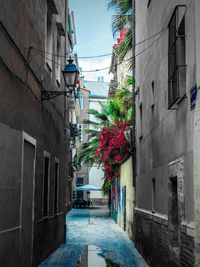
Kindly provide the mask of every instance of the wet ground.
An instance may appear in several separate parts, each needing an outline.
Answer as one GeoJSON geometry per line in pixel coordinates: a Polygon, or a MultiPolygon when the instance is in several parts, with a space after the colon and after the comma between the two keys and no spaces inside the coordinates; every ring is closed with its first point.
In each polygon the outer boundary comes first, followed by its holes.
{"type": "Polygon", "coordinates": [[[109,217],[109,213],[107,208],[95,208],[93,209],[73,209],[68,215],[66,219],[67,228],[66,235],[66,239],[67,243],[63,245],[44,262],[39,266],[44,267],[56,266],[65,267],[145,267],[147,266],[135,248],[134,245],[127,236],[115,222],[109,217]]]}

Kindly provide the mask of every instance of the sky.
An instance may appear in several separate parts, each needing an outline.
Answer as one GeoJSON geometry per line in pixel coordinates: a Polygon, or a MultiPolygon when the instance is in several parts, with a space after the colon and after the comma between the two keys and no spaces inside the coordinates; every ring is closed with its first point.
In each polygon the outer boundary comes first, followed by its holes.
{"type": "MultiPolygon", "coordinates": [[[[108,10],[107,6],[108,0],[69,0],[69,6],[70,10],[74,12],[75,23],[77,44],[74,48],[74,51],[78,53],[78,57],[93,56],[105,54],[112,53],[112,47],[114,42],[111,27],[112,11],[108,10]]],[[[85,80],[96,81],[98,76],[104,76],[104,81],[109,81],[113,76],[108,74],[108,70],[96,72],[90,72],[88,73],[83,71],[94,70],[109,67],[111,62],[111,55],[106,57],[90,59],[83,59],[79,58],[79,65],[82,69],[85,80]]]]}

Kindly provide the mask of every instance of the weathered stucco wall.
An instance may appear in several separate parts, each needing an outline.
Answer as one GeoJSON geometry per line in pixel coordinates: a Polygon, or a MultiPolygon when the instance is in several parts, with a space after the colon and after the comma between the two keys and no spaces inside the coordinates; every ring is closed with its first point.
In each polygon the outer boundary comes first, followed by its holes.
{"type": "MultiPolygon", "coordinates": [[[[132,157],[131,157],[123,163],[122,164],[120,168],[120,187],[126,187],[126,216],[125,214],[126,220],[126,225],[125,230],[130,238],[132,238],[133,232],[132,234],[133,226],[133,211],[135,198],[134,194],[133,179],[133,170],[132,157]]],[[[123,227],[123,224],[120,225],[123,227]]]]}
{"type": "MultiPolygon", "coordinates": [[[[65,181],[67,170],[66,139],[64,135],[64,113],[63,96],[51,101],[41,102],[41,90],[64,90],[64,82],[58,87],[55,80],[55,64],[52,64],[52,71],[51,75],[46,69],[44,52],[40,54],[33,49],[29,50],[30,46],[45,51],[45,36],[47,1],[9,1],[1,3],[0,16],[0,41],[1,45],[0,56],[0,139],[1,162],[0,189],[0,213],[5,215],[0,217],[0,261],[2,266],[36,266],[64,241],[65,211],[65,181]],[[44,151],[50,152],[50,167],[48,203],[48,216],[43,215],[44,169],[44,151]],[[37,152],[34,159],[35,165],[23,157],[23,136],[24,132],[37,144],[32,148],[26,148],[37,152]],[[54,214],[55,180],[55,158],[59,159],[59,191],[58,210],[54,214]],[[25,163],[35,170],[26,181],[23,180],[25,163]],[[27,189],[31,192],[28,196],[24,190],[26,182],[28,182],[27,189]],[[30,221],[34,224],[32,228],[24,228],[30,221]],[[27,211],[27,207],[32,201],[34,205],[27,211]],[[28,254],[23,251],[23,247],[30,249],[28,254]],[[33,237],[31,245],[26,242],[33,237]]],[[[57,29],[56,22],[58,18],[65,30],[65,0],[55,2],[56,8],[62,12],[58,15],[53,15],[53,37],[56,41],[57,29]]],[[[61,53],[65,55],[65,38],[61,36],[61,53]]],[[[55,42],[52,50],[56,53],[55,42]]],[[[62,65],[66,59],[62,58],[62,65]]]]}

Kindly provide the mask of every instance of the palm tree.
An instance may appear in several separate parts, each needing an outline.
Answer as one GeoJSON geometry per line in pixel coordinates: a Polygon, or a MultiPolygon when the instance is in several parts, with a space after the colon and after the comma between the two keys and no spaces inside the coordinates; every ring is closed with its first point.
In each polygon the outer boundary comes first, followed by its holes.
{"type": "Polygon", "coordinates": [[[109,99],[106,104],[99,103],[102,105],[102,111],[100,112],[91,108],[87,113],[94,116],[96,120],[84,120],[84,124],[89,127],[84,132],[88,134],[88,142],[83,144],[80,151],[78,156],[79,160],[85,163],[90,167],[94,165],[95,162],[94,153],[99,143],[98,137],[100,133],[102,126],[109,126],[114,125],[116,121],[121,121],[123,122],[132,120],[132,105],[129,104],[132,98],[132,94],[129,90],[125,88],[117,89],[115,96],[109,99]]]}
{"type": "MultiPolygon", "coordinates": [[[[123,61],[128,52],[131,51],[132,47],[132,33],[133,21],[132,4],[132,0],[108,0],[108,8],[113,10],[115,13],[114,17],[113,15],[112,25],[113,35],[114,35],[119,32],[124,28],[128,29],[127,33],[126,33],[125,37],[118,47],[117,51],[119,58],[120,61],[123,61]]],[[[128,61],[132,63],[132,60],[128,61]]]]}
{"type": "Polygon", "coordinates": [[[86,164],[90,167],[94,166],[95,161],[94,154],[95,150],[99,143],[98,135],[100,134],[100,130],[103,123],[104,124],[109,125],[110,123],[109,117],[104,108],[103,108],[102,112],[96,111],[98,110],[90,109],[87,114],[94,115],[95,119],[96,120],[84,120],[84,124],[89,127],[84,131],[84,132],[88,134],[88,142],[82,144],[81,149],[78,154],[78,159],[86,164]]]}

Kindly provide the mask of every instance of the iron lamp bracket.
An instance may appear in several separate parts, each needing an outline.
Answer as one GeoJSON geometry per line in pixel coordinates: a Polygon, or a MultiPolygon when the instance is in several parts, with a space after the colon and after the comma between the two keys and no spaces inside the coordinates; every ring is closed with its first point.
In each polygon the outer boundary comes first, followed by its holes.
{"type": "Polygon", "coordinates": [[[42,90],[42,94],[41,97],[43,101],[45,100],[49,100],[57,97],[61,95],[68,96],[70,96],[72,92],[73,91],[48,91],[44,90],[43,92],[42,90]]]}

